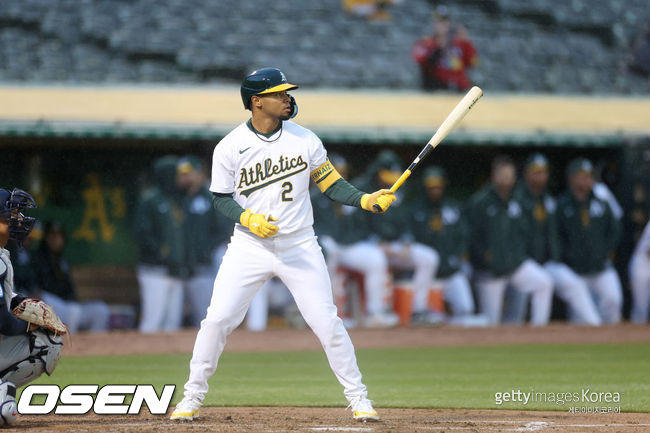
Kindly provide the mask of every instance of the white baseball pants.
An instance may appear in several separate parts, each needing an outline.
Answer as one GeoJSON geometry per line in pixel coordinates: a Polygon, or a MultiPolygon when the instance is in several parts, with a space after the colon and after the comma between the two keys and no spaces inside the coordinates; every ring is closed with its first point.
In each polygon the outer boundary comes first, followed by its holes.
{"type": "Polygon", "coordinates": [[[139,265],[137,269],[137,278],[140,286],[141,308],[141,319],[139,327],[140,332],[147,333],[162,331],[172,332],[180,329],[182,321],[183,305],[183,283],[181,279],[169,276],[165,268],[161,266],[139,265]]]}
{"type": "Polygon", "coordinates": [[[595,294],[597,303],[596,304],[600,313],[603,323],[611,324],[620,322],[623,297],[621,283],[618,275],[615,269],[610,266],[600,273],[587,275],[579,275],[586,285],[595,294]]]}
{"type": "Polygon", "coordinates": [[[341,245],[328,236],[318,238],[327,251],[327,262],[330,269],[330,275],[341,265],[363,274],[364,278],[365,298],[365,308],[366,314],[371,315],[383,313],[385,309],[384,293],[388,283],[388,260],[379,246],[375,242],[363,241],[350,245],[341,245]]]}
{"type": "Polygon", "coordinates": [[[631,320],[636,323],[644,323],[648,321],[649,315],[650,293],[650,258],[647,254],[643,256],[640,254],[635,254],[630,263],[630,284],[632,293],[633,301],[631,316],[631,320]]]}
{"type": "Polygon", "coordinates": [[[197,269],[196,274],[187,280],[185,284],[186,293],[191,309],[191,326],[198,326],[205,316],[211,298],[214,279],[216,273],[210,265],[197,269]]]}
{"type": "Polygon", "coordinates": [[[185,386],[185,397],[202,401],[208,390],[208,380],[214,373],[228,336],[242,321],[253,297],[262,284],[274,275],[280,278],[292,294],[301,313],[322,344],[333,372],[344,388],[344,393],[348,400],[361,396],[366,397],[366,388],[361,381],[361,374],[358,368],[352,343],[334,305],[329,275],[320,247],[311,227],[288,235],[277,235],[266,240],[236,229],[215,280],[212,299],[196,339],[191,362],[189,379],[185,386]]]}
{"type": "Polygon", "coordinates": [[[425,245],[418,243],[413,243],[409,244],[401,242],[392,242],[389,247],[389,263],[391,267],[404,270],[413,270],[413,286],[414,290],[413,299],[413,312],[419,312],[428,310],[428,294],[433,284],[435,274],[438,268],[440,260],[439,255],[434,249],[425,245]]]}
{"type": "Polygon", "coordinates": [[[503,309],[501,323],[508,324],[517,324],[519,325],[524,323],[526,319],[526,315],[531,297],[529,293],[522,292],[516,289],[512,285],[507,285],[504,294],[503,309]]]}
{"type": "Polygon", "coordinates": [[[461,316],[473,314],[475,307],[474,301],[470,285],[468,279],[462,271],[458,271],[447,278],[438,280],[436,281],[442,283],[444,298],[449,305],[454,316],[461,316]]]}
{"type": "Polygon", "coordinates": [[[544,269],[552,276],[555,286],[556,294],[565,302],[569,305],[574,317],[577,322],[595,326],[601,325],[602,321],[588,287],[584,280],[567,265],[559,262],[548,262],[544,265],[544,269]]]}
{"type": "Polygon", "coordinates": [[[531,305],[531,324],[535,326],[542,326],[547,324],[550,318],[553,288],[553,282],[551,277],[541,266],[531,259],[526,259],[510,276],[500,277],[495,277],[483,272],[477,272],[477,281],[476,285],[482,312],[487,315],[490,324],[495,325],[500,323],[502,314],[504,293],[508,283],[518,291],[532,294],[531,305]]]}

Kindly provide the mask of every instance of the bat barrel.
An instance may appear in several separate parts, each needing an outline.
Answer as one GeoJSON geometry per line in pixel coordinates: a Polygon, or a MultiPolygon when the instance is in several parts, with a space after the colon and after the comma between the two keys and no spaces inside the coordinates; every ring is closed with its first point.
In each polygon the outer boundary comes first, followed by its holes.
{"type": "MultiPolygon", "coordinates": [[[[483,95],[483,91],[477,86],[473,86],[454,108],[446,118],[429,141],[425,147],[409,166],[395,183],[391,186],[390,191],[394,193],[405,181],[426,156],[455,128],[462,120],[475,104],[483,95]]],[[[380,206],[376,204],[372,206],[377,213],[382,211],[380,206]]]]}

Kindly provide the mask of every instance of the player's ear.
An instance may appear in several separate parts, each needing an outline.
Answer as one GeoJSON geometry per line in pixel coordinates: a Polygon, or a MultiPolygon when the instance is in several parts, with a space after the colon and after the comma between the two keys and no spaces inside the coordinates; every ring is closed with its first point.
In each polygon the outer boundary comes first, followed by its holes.
{"type": "Polygon", "coordinates": [[[261,100],[262,98],[257,95],[253,95],[251,98],[251,107],[254,106],[258,108],[261,108],[262,104],[261,100]]]}

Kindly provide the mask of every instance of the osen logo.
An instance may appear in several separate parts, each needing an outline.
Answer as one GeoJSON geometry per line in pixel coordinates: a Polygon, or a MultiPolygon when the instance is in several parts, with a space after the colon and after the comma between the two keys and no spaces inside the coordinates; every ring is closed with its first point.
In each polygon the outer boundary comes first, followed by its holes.
{"type": "Polygon", "coordinates": [[[86,414],[92,409],[94,413],[103,415],[124,414],[135,415],[139,414],[144,402],[147,406],[151,414],[165,414],[168,409],[175,390],[176,385],[165,385],[159,398],[153,385],[106,385],[100,388],[99,385],[69,385],[61,389],[56,385],[30,385],[25,388],[21,394],[17,410],[21,414],[50,414],[53,410],[55,414],[86,414]],[[45,396],[45,402],[41,404],[34,403],[34,396],[45,396]],[[132,396],[130,404],[125,404],[126,396],[132,396]]]}

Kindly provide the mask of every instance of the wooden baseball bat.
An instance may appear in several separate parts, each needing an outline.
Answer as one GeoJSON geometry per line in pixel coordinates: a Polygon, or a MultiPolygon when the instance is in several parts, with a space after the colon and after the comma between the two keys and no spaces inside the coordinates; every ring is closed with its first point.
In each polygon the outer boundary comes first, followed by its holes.
{"type": "MultiPolygon", "coordinates": [[[[446,118],[426,145],[419,154],[391,187],[390,191],[394,193],[406,180],[420,163],[461,121],[475,104],[482,96],[484,92],[477,86],[473,86],[467,93],[446,118]]],[[[381,208],[377,203],[372,206],[377,212],[381,212],[381,208]]]]}

